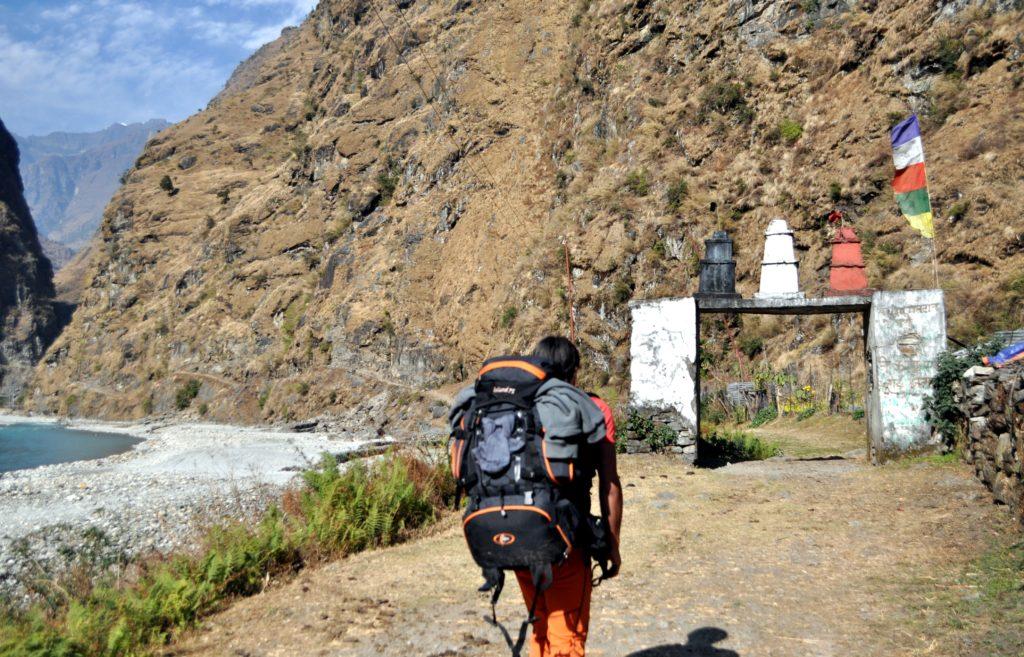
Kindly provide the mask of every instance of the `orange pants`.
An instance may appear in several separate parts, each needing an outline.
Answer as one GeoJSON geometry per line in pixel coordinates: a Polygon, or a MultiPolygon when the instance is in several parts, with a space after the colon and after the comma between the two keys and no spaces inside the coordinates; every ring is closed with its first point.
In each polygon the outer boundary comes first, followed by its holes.
{"type": "MultiPolygon", "coordinates": [[[[581,552],[573,551],[567,560],[553,569],[553,581],[551,586],[541,594],[535,609],[536,620],[530,646],[530,657],[584,657],[588,630],[592,584],[590,570],[581,552]]],[[[529,572],[516,571],[517,578],[528,610],[532,604],[536,594],[529,572]]]]}

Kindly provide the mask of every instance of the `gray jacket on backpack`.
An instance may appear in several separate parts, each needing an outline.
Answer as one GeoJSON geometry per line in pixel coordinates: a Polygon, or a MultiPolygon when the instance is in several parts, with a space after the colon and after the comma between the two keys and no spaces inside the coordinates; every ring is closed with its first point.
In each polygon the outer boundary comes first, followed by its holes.
{"type": "MultiPolygon", "coordinates": [[[[601,410],[585,392],[559,379],[552,378],[543,383],[536,396],[535,403],[538,415],[545,432],[545,438],[553,449],[551,455],[554,459],[562,457],[559,447],[566,444],[566,439],[577,439],[583,435],[588,443],[598,443],[604,439],[606,435],[604,416],[601,410]]],[[[449,416],[451,429],[457,428],[475,393],[474,387],[470,386],[463,389],[456,395],[449,416]]]]}

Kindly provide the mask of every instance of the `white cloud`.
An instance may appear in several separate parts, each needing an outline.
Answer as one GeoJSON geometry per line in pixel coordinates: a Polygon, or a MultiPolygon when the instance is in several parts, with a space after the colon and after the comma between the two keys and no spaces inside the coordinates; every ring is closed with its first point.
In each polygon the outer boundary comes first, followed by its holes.
{"type": "Polygon", "coordinates": [[[260,45],[277,37],[283,27],[300,23],[316,3],[312,0],[195,0],[188,3],[153,0],[97,0],[87,3],[72,3],[56,9],[37,10],[20,26],[12,23],[0,26],[0,116],[16,131],[30,135],[57,129],[70,130],[96,129],[120,120],[134,121],[157,117],[179,120],[204,105],[219,90],[238,61],[260,45]]]}

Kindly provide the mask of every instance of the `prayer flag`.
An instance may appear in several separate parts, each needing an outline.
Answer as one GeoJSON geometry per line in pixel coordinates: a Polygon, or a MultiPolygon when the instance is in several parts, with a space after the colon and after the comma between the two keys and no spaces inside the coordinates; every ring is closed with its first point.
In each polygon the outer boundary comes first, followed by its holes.
{"type": "Polygon", "coordinates": [[[892,127],[891,136],[894,166],[896,170],[892,184],[896,199],[901,211],[912,227],[919,231],[923,237],[934,238],[934,226],[928,190],[920,128],[916,114],[892,127]]]}

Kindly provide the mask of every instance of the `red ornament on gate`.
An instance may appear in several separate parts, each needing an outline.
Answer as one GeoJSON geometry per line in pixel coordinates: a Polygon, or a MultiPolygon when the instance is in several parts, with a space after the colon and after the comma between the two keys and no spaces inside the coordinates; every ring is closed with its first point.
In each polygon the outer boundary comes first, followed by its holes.
{"type": "Polygon", "coordinates": [[[868,288],[864,261],[861,246],[861,242],[852,228],[847,226],[841,226],[831,240],[832,252],[830,272],[830,286],[829,295],[834,296],[857,295],[869,295],[874,291],[868,288]]]}

